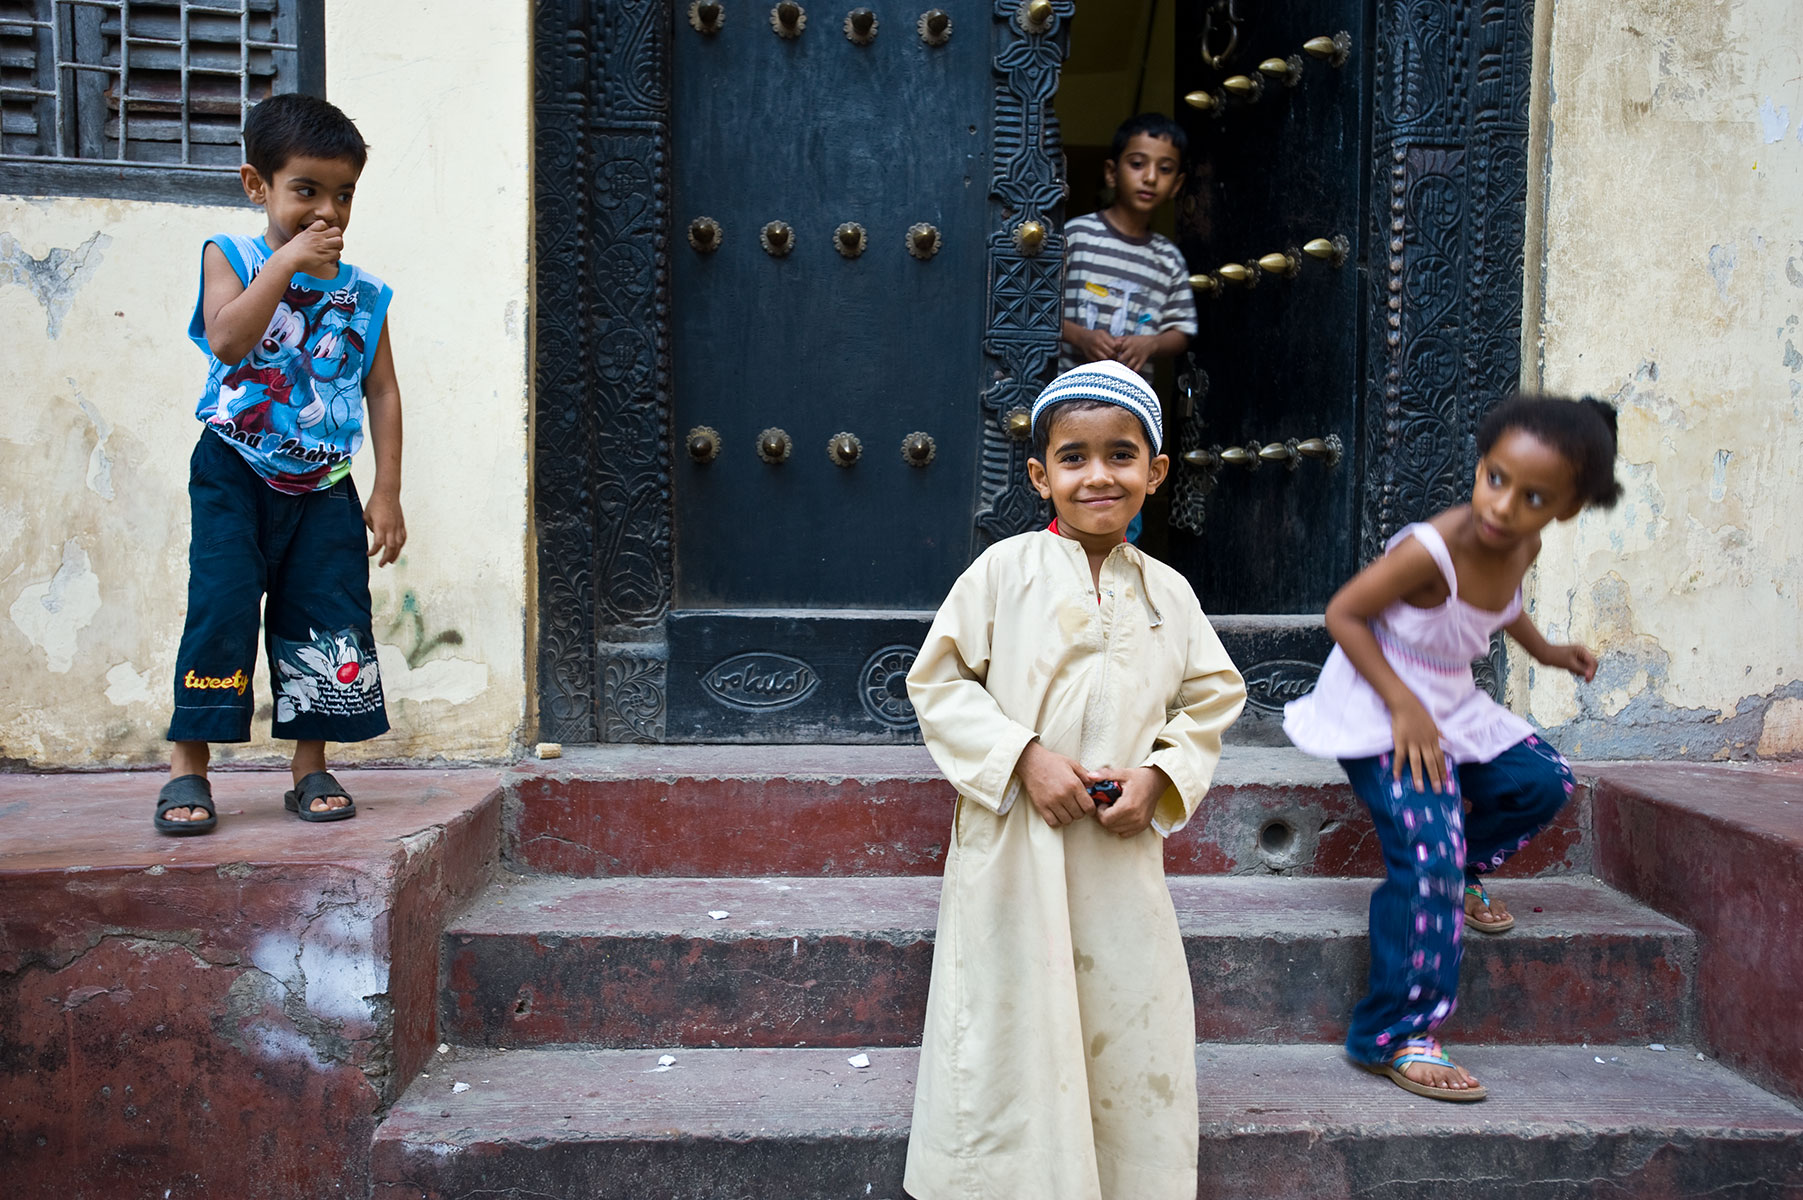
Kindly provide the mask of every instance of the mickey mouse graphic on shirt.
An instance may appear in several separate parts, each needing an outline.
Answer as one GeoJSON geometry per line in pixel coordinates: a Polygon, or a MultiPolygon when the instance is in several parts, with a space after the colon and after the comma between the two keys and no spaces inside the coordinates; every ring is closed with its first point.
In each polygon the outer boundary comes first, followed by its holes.
{"type": "MultiPolygon", "coordinates": [[[[341,404],[328,407],[328,399],[340,399],[330,385],[341,379],[360,379],[364,353],[364,340],[352,323],[360,293],[355,286],[327,292],[290,285],[252,353],[223,382],[234,387],[245,381],[255,381],[269,389],[271,400],[297,407],[295,426],[306,431],[329,421],[326,432],[336,431],[351,414],[341,404]],[[286,385],[277,385],[271,373],[281,375],[286,385]],[[291,398],[298,391],[302,401],[291,398]]],[[[360,388],[356,394],[360,409],[360,388]]]]}
{"type": "MultiPolygon", "coordinates": [[[[300,274],[292,278],[263,333],[244,360],[231,365],[214,360],[215,393],[199,414],[218,432],[239,444],[252,466],[278,490],[299,494],[339,479],[363,439],[363,382],[370,350],[379,338],[391,292],[381,281],[347,264],[336,279],[328,281],[300,274]]],[[[269,254],[260,239],[213,238],[245,281],[255,277],[269,254]]],[[[204,348],[203,322],[189,333],[204,348]]]]}

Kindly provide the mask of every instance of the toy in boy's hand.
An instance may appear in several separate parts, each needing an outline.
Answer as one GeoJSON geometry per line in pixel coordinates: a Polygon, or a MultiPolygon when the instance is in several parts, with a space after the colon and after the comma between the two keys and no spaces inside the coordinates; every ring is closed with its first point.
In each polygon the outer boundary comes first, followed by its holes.
{"type": "Polygon", "coordinates": [[[1109,805],[1119,799],[1121,794],[1121,785],[1116,780],[1104,780],[1089,787],[1089,795],[1098,805],[1103,806],[1109,805]]]}

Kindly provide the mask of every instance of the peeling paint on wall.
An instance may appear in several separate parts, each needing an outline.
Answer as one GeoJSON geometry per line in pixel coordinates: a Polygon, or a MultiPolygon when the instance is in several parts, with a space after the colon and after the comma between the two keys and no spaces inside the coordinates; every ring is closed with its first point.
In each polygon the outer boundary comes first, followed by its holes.
{"type": "Polygon", "coordinates": [[[1599,655],[1598,677],[1590,685],[1532,666],[1516,651],[1511,696],[1568,753],[1590,757],[1726,759],[1803,754],[1803,526],[1792,518],[1803,502],[1803,249],[1803,157],[1792,137],[1797,93],[1794,0],[1723,0],[1707,5],[1674,5],[1665,0],[1563,0],[1551,10],[1543,241],[1538,312],[1525,313],[1527,339],[1540,347],[1530,384],[1553,392],[1609,394],[1619,408],[1621,504],[1548,529],[1530,588],[1536,621],[1551,638],[1587,642],[1599,655]],[[1628,210],[1638,249],[1613,256],[1592,253],[1620,236],[1628,210]]]}
{"type": "MultiPolygon", "coordinates": [[[[1803,353],[1799,353],[1795,343],[1799,324],[1799,315],[1793,314],[1787,318],[1785,324],[1778,330],[1778,336],[1783,344],[1782,364],[1794,377],[1803,371],[1803,353]]],[[[1789,394],[1794,402],[1803,391],[1803,381],[1793,377],[1789,382],[1789,394]]],[[[1794,280],[1794,259],[1787,263],[1787,272],[1792,272],[1794,280]]],[[[1797,282],[1796,286],[1803,286],[1803,282],[1797,282]]]]}
{"type": "Polygon", "coordinates": [[[106,441],[112,432],[112,425],[103,419],[92,403],[81,397],[79,389],[75,387],[75,381],[71,379],[69,383],[75,390],[79,406],[95,428],[96,439],[94,447],[90,454],[86,482],[90,490],[110,501],[114,498],[112,479],[112,461],[107,451],[106,441]]]}
{"type": "Polygon", "coordinates": [[[1727,467],[1733,456],[1733,450],[1721,449],[1716,451],[1709,493],[1711,501],[1719,503],[1725,498],[1727,491],[1727,467]]]}
{"type": "Polygon", "coordinates": [[[1803,755],[1803,699],[1786,698],[1774,702],[1765,712],[1756,752],[1763,757],[1794,756],[1803,755]]]}
{"type": "Polygon", "coordinates": [[[1758,112],[1758,116],[1762,129],[1763,143],[1770,144],[1781,141],[1788,131],[1790,118],[1789,106],[1775,106],[1772,98],[1768,96],[1761,102],[1758,112]]]}
{"type": "Polygon", "coordinates": [[[1767,696],[1745,696],[1727,716],[1713,710],[1672,705],[1650,689],[1642,692],[1619,713],[1599,719],[1582,718],[1558,727],[1552,734],[1567,755],[1595,760],[1654,759],[1709,761],[1740,761],[1756,757],[1794,757],[1803,752],[1796,727],[1798,706],[1803,706],[1803,678],[1767,696]]]}
{"type": "Polygon", "coordinates": [[[1719,297],[1726,302],[1728,298],[1728,289],[1734,270],[1738,263],[1737,247],[1731,244],[1726,246],[1716,245],[1711,247],[1708,254],[1708,271],[1714,281],[1719,297]]]}
{"type": "Polygon", "coordinates": [[[129,660],[112,667],[106,675],[107,686],[105,694],[109,702],[116,706],[154,702],[157,698],[152,689],[152,672],[138,672],[129,660]]]}
{"type": "Polygon", "coordinates": [[[73,538],[64,543],[61,565],[49,581],[28,586],[20,592],[8,612],[12,621],[29,640],[45,652],[52,673],[67,673],[73,665],[79,633],[89,625],[101,606],[99,581],[93,572],[87,551],[73,538]]]}
{"type": "Polygon", "coordinates": [[[403,648],[377,642],[378,662],[382,673],[384,694],[389,701],[444,701],[456,704],[468,703],[488,688],[489,671],[486,663],[464,658],[438,658],[414,668],[410,665],[403,648]]]}
{"type": "Polygon", "coordinates": [[[0,283],[12,283],[25,287],[45,310],[47,334],[53,340],[59,337],[63,321],[74,301],[74,296],[99,266],[112,239],[105,232],[96,231],[75,249],[52,247],[42,259],[33,257],[9,233],[0,233],[0,283]]]}

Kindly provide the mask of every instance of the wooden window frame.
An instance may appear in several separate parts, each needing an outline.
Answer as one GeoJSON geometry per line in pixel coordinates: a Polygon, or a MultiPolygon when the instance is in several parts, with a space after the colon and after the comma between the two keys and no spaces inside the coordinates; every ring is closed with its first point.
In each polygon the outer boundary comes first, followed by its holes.
{"type": "Polygon", "coordinates": [[[278,92],[324,93],[324,0],[0,0],[0,194],[103,197],[203,204],[249,204],[238,178],[243,113],[261,98],[278,92]]]}

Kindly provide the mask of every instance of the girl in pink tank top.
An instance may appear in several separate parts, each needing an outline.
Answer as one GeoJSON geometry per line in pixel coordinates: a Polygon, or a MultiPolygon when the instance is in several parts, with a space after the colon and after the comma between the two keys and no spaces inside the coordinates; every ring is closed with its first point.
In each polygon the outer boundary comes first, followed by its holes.
{"type": "Polygon", "coordinates": [[[1470,665],[1503,629],[1540,663],[1592,680],[1597,660],[1585,646],[1549,644],[1523,610],[1520,589],[1548,523],[1573,518],[1587,506],[1612,507],[1622,491],[1614,476],[1615,410],[1598,401],[1517,396],[1492,409],[1480,426],[1472,500],[1398,532],[1381,558],[1347,583],[1328,604],[1325,624],[1337,643],[1313,693],[1286,706],[1284,731],[1309,754],[1339,759],[1373,819],[1384,853],[1387,878],[1371,898],[1369,991],[1355,1010],[1345,1048],[1354,1061],[1421,1095],[1448,1100],[1477,1100],[1487,1094],[1474,1078],[1447,1057],[1432,1032],[1456,1009],[1462,927],[1502,934],[1515,919],[1488,894],[1480,876],[1499,867],[1555,816],[1574,790],[1569,764],[1526,723],[1477,688],[1470,665]]]}

